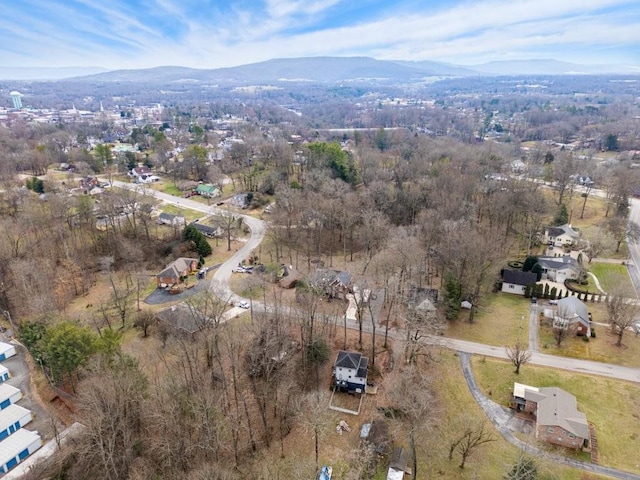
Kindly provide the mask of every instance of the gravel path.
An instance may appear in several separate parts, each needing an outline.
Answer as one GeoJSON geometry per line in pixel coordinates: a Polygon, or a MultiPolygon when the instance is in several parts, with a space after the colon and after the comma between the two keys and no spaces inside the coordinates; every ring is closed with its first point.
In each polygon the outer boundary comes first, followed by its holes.
{"type": "Polygon", "coordinates": [[[482,393],[477,385],[472,371],[469,353],[458,352],[463,372],[472,395],[499,432],[510,443],[531,455],[553,462],[590,472],[623,480],[640,480],[640,475],[635,474],[586,462],[579,461],[550,453],[529,444],[521,440],[514,435],[514,431],[519,431],[518,423],[511,411],[491,400],[482,393]]]}

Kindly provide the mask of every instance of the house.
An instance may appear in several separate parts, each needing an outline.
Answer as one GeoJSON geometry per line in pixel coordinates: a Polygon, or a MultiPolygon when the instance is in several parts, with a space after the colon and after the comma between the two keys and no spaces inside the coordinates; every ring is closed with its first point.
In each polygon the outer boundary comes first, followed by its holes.
{"type": "Polygon", "coordinates": [[[235,195],[229,199],[228,203],[236,207],[244,209],[248,208],[249,204],[249,198],[247,193],[240,193],[235,195]]]}
{"type": "Polygon", "coordinates": [[[438,290],[431,288],[423,288],[412,286],[409,292],[409,308],[414,311],[415,314],[424,319],[433,317],[437,311],[436,303],[438,298],[438,290]]]}
{"type": "Polygon", "coordinates": [[[591,322],[587,306],[575,296],[569,296],[557,301],[556,313],[553,319],[553,324],[554,328],[575,328],[577,335],[591,336],[591,322]]]}
{"type": "Polygon", "coordinates": [[[349,392],[364,393],[366,386],[368,358],[357,352],[339,350],[334,367],[334,371],[335,385],[338,390],[343,390],[349,392]]]}
{"type": "Polygon", "coordinates": [[[160,288],[181,283],[183,278],[198,270],[198,259],[182,257],[180,257],[170,264],[161,272],[157,276],[157,286],[160,288]]]}
{"type": "Polygon", "coordinates": [[[406,450],[402,447],[398,447],[393,450],[391,457],[386,479],[389,480],[403,480],[405,472],[410,473],[407,469],[408,461],[408,454],[406,450]]]}
{"type": "Polygon", "coordinates": [[[161,180],[158,176],[150,174],[144,174],[136,177],[135,176],[134,182],[140,184],[145,184],[158,182],[161,180]]]}
{"type": "Polygon", "coordinates": [[[570,246],[578,243],[580,236],[580,232],[572,227],[571,224],[567,224],[560,226],[550,226],[544,227],[542,238],[543,243],[555,246],[570,246]]]}
{"type": "Polygon", "coordinates": [[[85,192],[83,193],[88,193],[89,191],[95,187],[99,187],[100,183],[100,182],[97,177],[86,176],[88,177],[81,178],[79,181],[79,188],[80,188],[85,192]]]}
{"type": "Polygon", "coordinates": [[[21,390],[17,388],[6,383],[2,383],[0,386],[0,410],[4,409],[11,405],[16,403],[22,398],[22,394],[21,390]]]}
{"type": "Polygon", "coordinates": [[[6,473],[22,461],[39,449],[42,445],[41,437],[35,432],[29,431],[24,429],[20,429],[11,436],[0,442],[0,472],[6,473]]]}
{"type": "Polygon", "coordinates": [[[535,437],[546,442],[568,448],[578,449],[589,446],[589,426],[585,414],[578,410],[575,396],[557,387],[544,387],[538,388],[516,383],[514,385],[512,407],[519,411],[532,414],[536,418],[535,437]]]}
{"type": "Polygon", "coordinates": [[[350,272],[326,269],[317,269],[312,279],[312,283],[325,291],[326,294],[331,298],[345,299],[347,294],[352,292],[352,276],[350,272]]]}
{"type": "Polygon", "coordinates": [[[221,194],[220,190],[216,186],[209,184],[199,184],[196,188],[196,194],[206,198],[212,198],[220,196],[221,194]]]}
{"type": "Polygon", "coordinates": [[[502,292],[520,295],[524,295],[527,285],[535,284],[537,280],[537,275],[532,272],[526,272],[519,270],[512,270],[504,269],[502,276],[502,292]]]}
{"type": "Polygon", "coordinates": [[[191,226],[204,235],[209,238],[214,238],[222,236],[224,232],[221,226],[217,226],[215,227],[202,224],[193,221],[190,225],[191,226]]]}
{"type": "Polygon", "coordinates": [[[139,178],[141,176],[147,176],[152,174],[152,172],[150,168],[146,166],[137,166],[139,167],[135,167],[127,174],[131,177],[135,179],[139,178]]]}
{"type": "Polygon", "coordinates": [[[282,276],[279,281],[280,287],[287,289],[294,288],[297,284],[299,280],[301,280],[302,276],[295,268],[282,264],[282,276]]]}
{"type": "Polygon", "coordinates": [[[167,213],[162,212],[158,217],[157,222],[162,225],[179,226],[184,226],[186,223],[185,217],[181,215],[175,215],[167,213]]]}
{"type": "Polygon", "coordinates": [[[0,441],[8,437],[32,421],[33,417],[30,411],[18,405],[13,404],[0,411],[0,441]]]}
{"type": "Polygon", "coordinates": [[[4,360],[13,356],[17,353],[16,352],[15,346],[12,345],[4,342],[0,342],[0,361],[4,361],[4,360]]]}
{"type": "Polygon", "coordinates": [[[579,280],[582,270],[578,261],[574,258],[568,255],[557,257],[544,256],[538,257],[538,263],[542,269],[542,274],[541,279],[546,279],[563,284],[565,280],[579,280]]]}

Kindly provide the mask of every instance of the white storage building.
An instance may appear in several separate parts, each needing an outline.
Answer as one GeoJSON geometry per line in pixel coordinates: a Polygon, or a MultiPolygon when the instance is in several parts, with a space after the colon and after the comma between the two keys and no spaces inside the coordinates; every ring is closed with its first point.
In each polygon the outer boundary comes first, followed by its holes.
{"type": "Polygon", "coordinates": [[[0,386],[0,410],[7,408],[9,405],[17,403],[22,397],[22,393],[21,390],[6,383],[2,383],[0,386]]]}
{"type": "Polygon", "coordinates": [[[33,417],[30,411],[18,405],[11,405],[0,411],[0,440],[4,439],[20,429],[31,421],[33,417]]]}
{"type": "Polygon", "coordinates": [[[4,360],[13,356],[16,355],[16,351],[15,346],[4,342],[0,342],[0,361],[4,361],[4,360]]]}
{"type": "Polygon", "coordinates": [[[14,434],[0,442],[0,473],[7,473],[8,471],[37,450],[42,446],[42,441],[38,433],[30,431],[24,429],[20,429],[14,434]]]}
{"type": "Polygon", "coordinates": [[[9,370],[4,366],[2,365],[0,365],[0,383],[4,382],[10,378],[9,370]]]}

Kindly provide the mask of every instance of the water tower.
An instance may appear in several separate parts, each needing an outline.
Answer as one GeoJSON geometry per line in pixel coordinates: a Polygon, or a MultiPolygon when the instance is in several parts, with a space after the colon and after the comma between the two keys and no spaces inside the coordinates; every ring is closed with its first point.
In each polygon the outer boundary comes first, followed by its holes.
{"type": "Polygon", "coordinates": [[[22,107],[21,94],[17,91],[13,91],[9,93],[12,100],[14,109],[21,109],[22,107]]]}

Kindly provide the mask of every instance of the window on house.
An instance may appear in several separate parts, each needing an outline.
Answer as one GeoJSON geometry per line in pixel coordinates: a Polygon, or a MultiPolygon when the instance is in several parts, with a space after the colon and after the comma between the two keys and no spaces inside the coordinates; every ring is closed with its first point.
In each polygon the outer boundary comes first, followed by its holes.
{"type": "Polygon", "coordinates": [[[350,375],[347,377],[350,379],[353,377],[350,375]]]}
{"type": "Polygon", "coordinates": [[[514,289],[514,285],[509,285],[509,287],[510,289],[514,289]]]}
{"type": "Polygon", "coordinates": [[[574,439],[576,438],[575,435],[570,433],[569,435],[568,435],[570,439],[574,439]]]}
{"type": "Polygon", "coordinates": [[[548,427],[548,433],[554,433],[555,429],[554,427],[548,427]]]}

